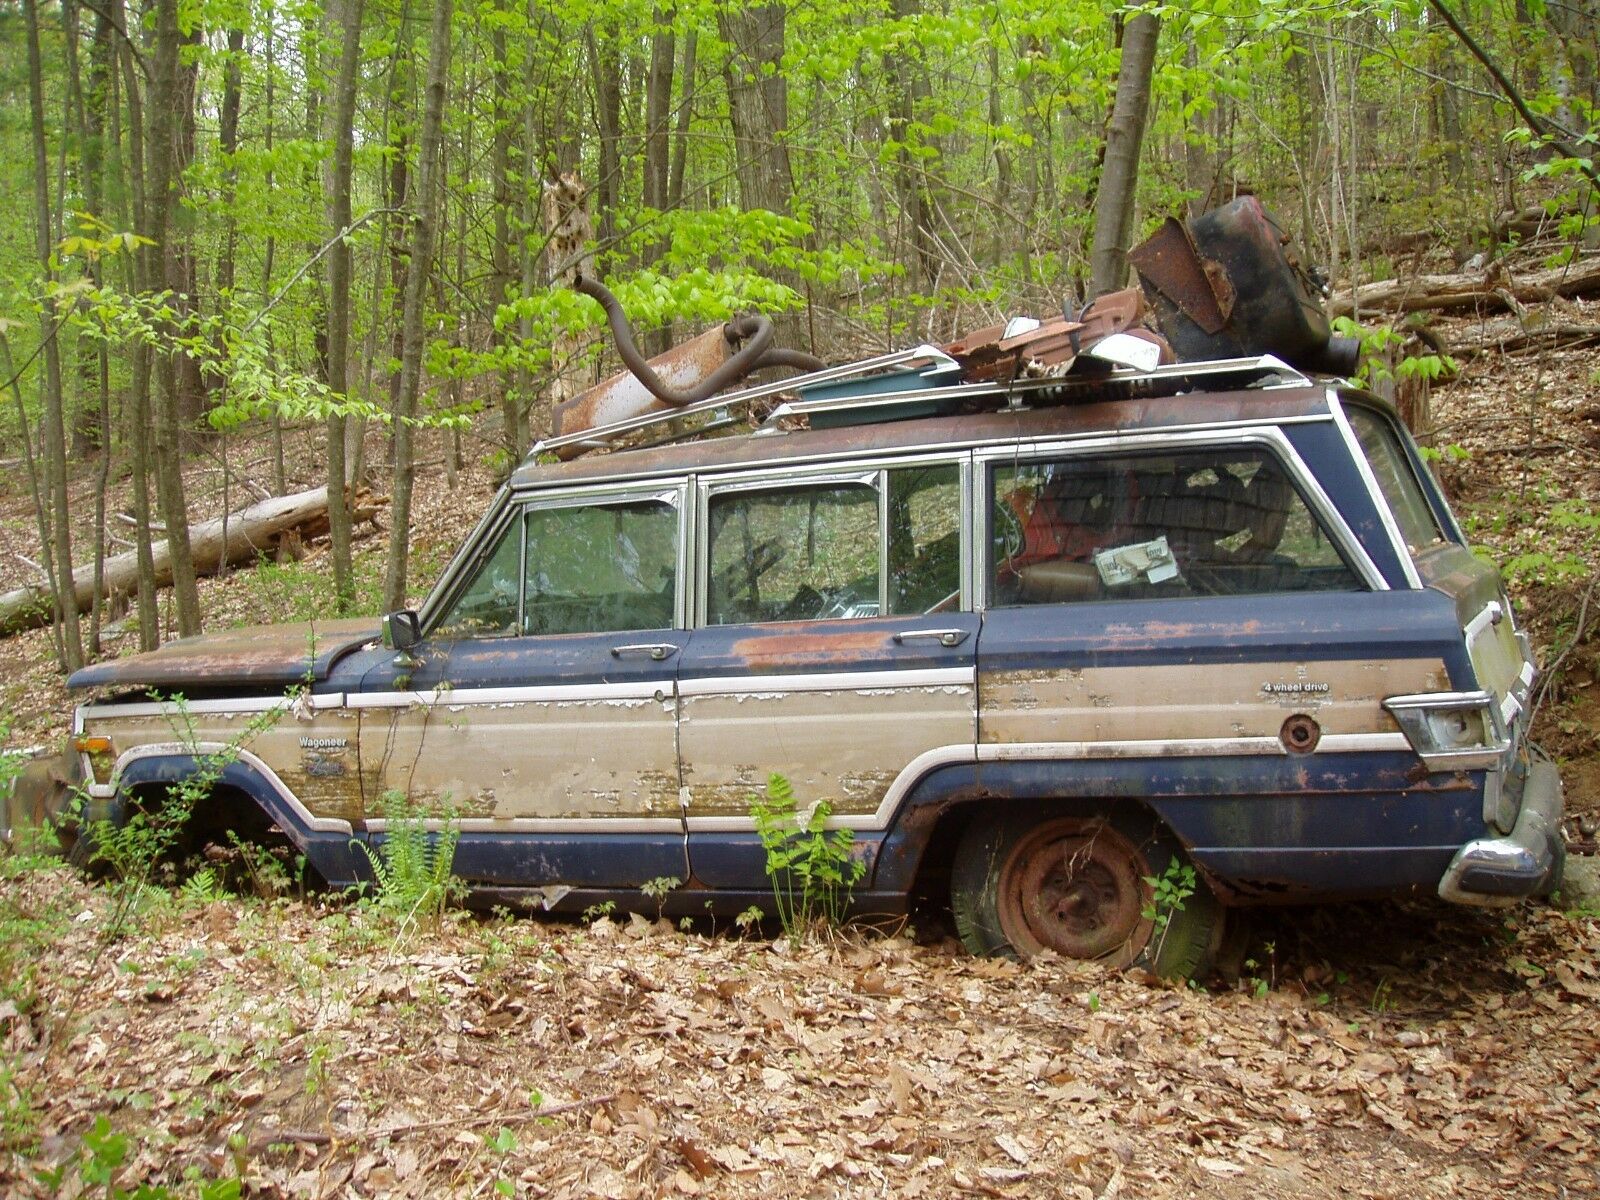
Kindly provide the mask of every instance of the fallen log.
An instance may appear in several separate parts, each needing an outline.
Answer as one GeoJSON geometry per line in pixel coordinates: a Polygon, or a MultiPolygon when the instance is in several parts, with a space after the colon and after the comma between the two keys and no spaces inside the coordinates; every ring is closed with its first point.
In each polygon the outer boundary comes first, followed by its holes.
{"type": "MultiPolygon", "coordinates": [[[[260,502],[227,516],[193,524],[190,529],[191,553],[196,574],[214,574],[225,565],[238,565],[276,554],[281,543],[291,538],[303,542],[328,533],[327,488],[323,487],[260,502]]],[[[51,588],[34,584],[0,594],[0,636],[48,624],[54,617],[54,600],[51,588]]],[[[128,551],[105,559],[103,588],[107,598],[135,593],[138,580],[138,552],[128,551]]],[[[74,598],[80,613],[88,610],[94,599],[94,566],[90,564],[74,568],[74,598]]],[[[373,520],[385,500],[362,490],[355,495],[351,508],[353,524],[373,520]]],[[[169,544],[163,540],[152,545],[156,587],[165,587],[173,581],[169,544]]]]}
{"type": "Polygon", "coordinates": [[[1530,349],[1540,350],[1582,348],[1600,344],[1600,325],[1562,324],[1525,329],[1516,321],[1496,322],[1478,340],[1455,347],[1450,353],[1458,360],[1466,360],[1486,353],[1513,354],[1530,349]]]}
{"type": "Polygon", "coordinates": [[[1336,294],[1327,305],[1331,316],[1350,316],[1358,304],[1362,311],[1401,312],[1472,309],[1483,311],[1501,311],[1514,308],[1516,304],[1537,304],[1559,297],[1569,298],[1600,293],[1600,259],[1587,259],[1567,266],[1513,274],[1497,263],[1484,272],[1449,275],[1421,275],[1363,285],[1353,291],[1336,294]]]}

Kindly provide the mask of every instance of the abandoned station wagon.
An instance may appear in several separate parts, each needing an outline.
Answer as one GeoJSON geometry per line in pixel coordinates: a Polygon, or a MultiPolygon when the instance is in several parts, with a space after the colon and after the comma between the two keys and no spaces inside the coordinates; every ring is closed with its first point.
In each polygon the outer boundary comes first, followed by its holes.
{"type": "Polygon", "coordinates": [[[679,879],[666,912],[736,911],[771,898],[749,804],[772,771],[787,776],[801,802],[828,797],[866,867],[854,901],[861,912],[901,912],[915,899],[948,904],[974,952],[1055,952],[1193,974],[1214,950],[1231,906],[1431,892],[1467,904],[1549,892],[1561,871],[1560,782],[1524,739],[1533,664],[1493,569],[1475,557],[1390,405],[1262,356],[1158,365],[1090,360],[1073,346],[1074,369],[976,381],[948,351],[931,346],[739,392],[732,400],[779,399],[756,431],[555,460],[604,434],[727,417],[729,396],[549,440],[515,473],[417,614],[394,614],[383,645],[375,622],[330,622],[293,630],[243,630],[81,670],[71,682],[122,690],[77,713],[95,815],[110,817],[194,769],[194,755],[233,742],[254,713],[280,711],[223,772],[215,799],[228,827],[281,830],[330,885],[353,884],[366,870],[360,843],[383,838],[382,796],[395,790],[460,822],[455,868],[480,902],[579,910],[608,898],[637,905],[651,881],[679,879]],[[1192,865],[1196,890],[1156,938],[1150,881],[1192,865]],[[149,699],[148,688],[182,692],[194,742],[175,739],[172,705],[149,699]]]}

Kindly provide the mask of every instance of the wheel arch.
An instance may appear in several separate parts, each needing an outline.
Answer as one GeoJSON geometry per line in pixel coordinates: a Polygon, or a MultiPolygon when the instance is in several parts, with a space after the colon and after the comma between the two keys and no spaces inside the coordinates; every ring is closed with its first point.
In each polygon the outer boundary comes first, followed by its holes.
{"type": "MultiPolygon", "coordinates": [[[[209,789],[209,794],[197,813],[213,824],[223,817],[230,802],[239,805],[277,828],[331,886],[346,886],[360,879],[360,856],[352,843],[357,838],[350,822],[342,819],[315,817],[263,760],[243,749],[203,745],[182,748],[148,747],[128,753],[119,764],[113,808],[120,814],[133,799],[163,792],[202,772],[204,756],[224,753],[230,756],[209,789]]],[[[224,818],[217,827],[229,826],[224,818]]]]}
{"type": "Polygon", "coordinates": [[[1153,821],[1188,850],[1186,841],[1149,797],[1120,787],[1107,787],[1106,779],[1089,777],[1082,762],[1038,760],[1022,762],[961,763],[932,768],[912,785],[892,814],[872,879],[873,890],[941,900],[947,899],[955,849],[966,829],[976,817],[1002,806],[1014,812],[1036,812],[1041,818],[1056,815],[1088,815],[1118,807],[1153,821]]]}

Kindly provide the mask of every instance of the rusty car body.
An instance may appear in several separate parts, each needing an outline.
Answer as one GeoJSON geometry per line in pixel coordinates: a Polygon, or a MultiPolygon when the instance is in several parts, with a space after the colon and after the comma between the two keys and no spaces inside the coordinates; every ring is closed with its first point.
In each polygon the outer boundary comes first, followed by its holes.
{"type": "MultiPolygon", "coordinates": [[[[541,445],[509,480],[417,613],[397,615],[387,646],[374,620],[224,634],[81,670],[71,686],[102,690],[75,718],[93,818],[119,820],[268,711],[277,716],[227,761],[214,795],[225,828],[250,811],[288,838],[332,886],[359,883],[388,826],[382,798],[395,791],[461,831],[454,866],[478,902],[580,910],[605,900],[672,913],[737,912],[771,895],[749,801],[775,771],[804,799],[828,798],[864,866],[856,909],[900,913],[919,897],[950,904],[967,945],[981,952],[1042,950],[1194,974],[1216,950],[1223,912],[1250,904],[1430,893],[1461,903],[1496,903],[1553,889],[1562,869],[1560,779],[1526,739],[1533,660],[1494,570],[1475,556],[1391,405],[1266,355],[1127,366],[1068,336],[1081,321],[992,330],[969,377],[952,351],[932,347],[745,390],[744,398],[779,404],[754,431],[562,458],[583,431],[541,445]],[[1153,878],[1187,880],[1183,915],[1152,921],[1153,878]],[[995,367],[1034,328],[1056,362],[995,367]],[[175,702],[148,690],[181,691],[185,737],[174,737],[175,702]]],[[[618,420],[610,432],[635,434],[733,402],[725,395],[618,420]]],[[[1107,319],[1095,337],[1125,334],[1129,321],[1107,319]]]]}

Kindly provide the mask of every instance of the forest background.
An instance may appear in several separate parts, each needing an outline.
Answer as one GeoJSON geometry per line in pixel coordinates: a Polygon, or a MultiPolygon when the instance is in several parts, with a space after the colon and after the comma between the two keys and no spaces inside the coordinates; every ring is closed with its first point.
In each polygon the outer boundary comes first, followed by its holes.
{"type": "MultiPolygon", "coordinates": [[[[483,0],[9,0],[0,4],[0,400],[0,448],[12,487],[31,492],[36,552],[7,567],[25,583],[93,602],[60,606],[52,653],[66,670],[106,650],[102,632],[132,598],[140,647],[202,627],[188,533],[196,462],[221,472],[220,511],[289,489],[285,439],[326,467],[325,479],[388,493],[393,534],[385,555],[352,556],[352,491],[329,488],[326,612],[402,606],[418,587],[408,540],[419,439],[455,474],[465,464],[502,476],[546,427],[552,401],[611,369],[599,306],[564,286],[549,248],[551,179],[582,180],[594,221],[593,261],[654,349],[743,309],[783,312],[788,343],[832,359],[951,336],[1010,314],[1074,308],[1123,268],[1096,262],[1096,223],[1123,247],[1162,219],[1255,192],[1280,214],[1344,294],[1362,283],[1495,259],[1535,226],[1556,236],[1543,265],[1577,262],[1591,241],[1596,39],[1594,5],[1478,0],[1469,5],[1222,0],[1131,8],[1101,3],[806,0],[753,6],[714,2],[483,0]],[[272,447],[254,474],[230,464],[229,438],[272,447]],[[1147,121],[1142,146],[1115,109],[1119,78],[1147,121]],[[107,580],[104,560],[122,546],[138,561],[136,581],[107,580]],[[164,602],[156,586],[162,540],[168,541],[172,590],[164,602]]],[[[1375,324],[1375,343],[1410,337],[1375,324]]]]}

